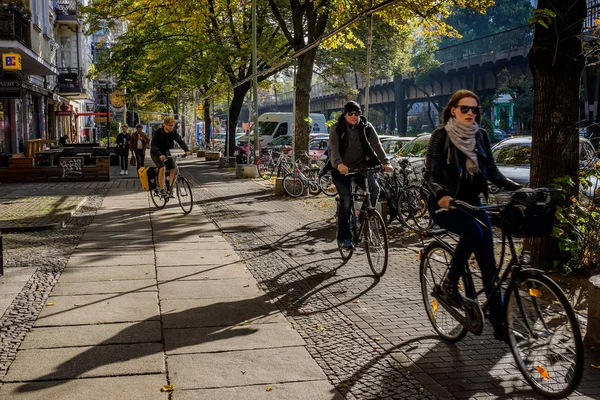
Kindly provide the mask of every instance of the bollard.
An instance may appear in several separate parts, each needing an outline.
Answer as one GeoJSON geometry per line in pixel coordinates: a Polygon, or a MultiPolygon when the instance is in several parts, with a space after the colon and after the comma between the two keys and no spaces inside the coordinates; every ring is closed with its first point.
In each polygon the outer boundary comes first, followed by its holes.
{"type": "Polygon", "coordinates": [[[0,235],[0,276],[3,276],[4,274],[3,255],[3,246],[2,235],[0,235]]]}
{"type": "Polygon", "coordinates": [[[589,278],[588,299],[588,323],[586,336],[586,340],[600,344],[600,274],[589,278]]]}

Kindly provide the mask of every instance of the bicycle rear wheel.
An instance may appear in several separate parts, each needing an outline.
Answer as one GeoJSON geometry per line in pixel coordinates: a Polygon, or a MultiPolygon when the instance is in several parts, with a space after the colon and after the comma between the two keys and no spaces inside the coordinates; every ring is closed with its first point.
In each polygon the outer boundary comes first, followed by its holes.
{"type": "Polygon", "coordinates": [[[180,176],[177,181],[175,187],[176,185],[176,190],[179,204],[185,214],[189,214],[192,210],[193,206],[193,195],[192,191],[191,186],[188,181],[184,178],[180,176]]]}
{"type": "Polygon", "coordinates": [[[267,158],[260,158],[257,163],[257,166],[259,174],[262,178],[266,180],[270,180],[273,175],[275,170],[275,166],[272,161],[272,160],[273,159],[265,157],[267,158]]]}
{"type": "Polygon", "coordinates": [[[286,194],[290,196],[295,198],[299,197],[303,195],[305,190],[305,184],[301,178],[297,175],[293,174],[285,174],[283,181],[283,189],[286,194]]]}
{"type": "Polygon", "coordinates": [[[433,225],[433,221],[430,217],[428,212],[426,199],[422,194],[421,187],[417,185],[409,185],[399,196],[397,205],[398,215],[400,222],[410,229],[417,230],[421,230],[430,229],[433,225]]]}
{"type": "MultiPolygon", "coordinates": [[[[449,267],[453,254],[438,242],[432,242],[426,247],[421,256],[420,269],[420,277],[422,296],[428,317],[435,331],[445,340],[452,343],[462,340],[467,334],[467,328],[461,325],[431,294],[439,290],[443,279],[449,267]]],[[[461,285],[459,287],[459,293],[465,298],[464,290],[466,283],[464,277],[461,285]]]]}
{"type": "Polygon", "coordinates": [[[377,210],[368,210],[366,216],[363,229],[365,253],[366,253],[370,268],[375,276],[379,277],[383,276],[387,268],[388,260],[388,243],[386,226],[382,217],[377,210]]]}
{"type": "Polygon", "coordinates": [[[556,283],[542,273],[526,272],[520,276],[519,282],[512,282],[506,294],[505,302],[509,344],[517,365],[525,378],[535,391],[549,398],[565,398],[577,387],[582,375],[584,358],[584,352],[580,329],[576,316],[564,293],[556,283]]]}
{"type": "Polygon", "coordinates": [[[162,209],[166,206],[167,200],[165,197],[161,197],[160,194],[159,189],[156,189],[149,191],[149,196],[153,203],[157,209],[162,209]]]}
{"type": "Polygon", "coordinates": [[[324,194],[328,196],[334,196],[338,194],[337,188],[333,182],[332,177],[330,173],[326,173],[319,177],[319,179],[318,184],[324,194]]]}

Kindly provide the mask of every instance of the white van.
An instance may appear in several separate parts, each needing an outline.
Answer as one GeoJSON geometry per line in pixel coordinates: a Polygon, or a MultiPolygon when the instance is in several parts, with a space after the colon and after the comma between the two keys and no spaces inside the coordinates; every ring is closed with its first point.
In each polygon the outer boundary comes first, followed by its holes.
{"type": "MultiPolygon", "coordinates": [[[[293,113],[285,112],[271,112],[260,115],[258,119],[258,130],[261,142],[262,147],[274,139],[281,136],[291,136],[293,129],[293,113]]],[[[327,134],[326,119],[323,114],[315,113],[310,113],[309,116],[311,120],[311,133],[322,133],[327,134]]]]}

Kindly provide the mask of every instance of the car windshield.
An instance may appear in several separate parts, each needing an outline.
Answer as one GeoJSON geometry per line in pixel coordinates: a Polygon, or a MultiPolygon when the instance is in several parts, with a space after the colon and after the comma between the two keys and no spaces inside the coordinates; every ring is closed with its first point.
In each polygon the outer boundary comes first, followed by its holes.
{"type": "Polygon", "coordinates": [[[407,141],[394,140],[390,140],[382,143],[383,148],[386,153],[396,153],[401,150],[403,146],[407,144],[407,141]]]}
{"type": "Polygon", "coordinates": [[[529,166],[531,158],[531,143],[509,143],[511,144],[501,145],[493,150],[493,156],[497,164],[502,165],[525,166],[529,166]]]}
{"type": "Polygon", "coordinates": [[[320,139],[318,140],[314,140],[309,143],[309,150],[320,150],[327,149],[328,144],[328,140],[324,140],[320,139]]]}
{"type": "Polygon", "coordinates": [[[286,145],[291,143],[292,136],[281,136],[273,140],[268,144],[272,145],[286,145]]]}
{"type": "Polygon", "coordinates": [[[400,157],[405,157],[409,156],[416,157],[425,157],[430,137],[431,136],[425,136],[417,138],[406,144],[397,154],[400,157]]]}
{"type": "Polygon", "coordinates": [[[263,136],[267,135],[271,135],[278,124],[278,122],[270,121],[266,121],[260,122],[259,120],[258,127],[258,134],[263,136]]]}

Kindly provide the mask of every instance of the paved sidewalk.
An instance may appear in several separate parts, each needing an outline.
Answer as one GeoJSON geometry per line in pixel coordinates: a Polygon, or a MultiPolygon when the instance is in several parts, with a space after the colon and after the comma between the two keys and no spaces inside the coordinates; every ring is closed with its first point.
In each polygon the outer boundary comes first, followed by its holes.
{"type": "Polygon", "coordinates": [[[321,369],[307,351],[305,342],[262,291],[230,245],[212,222],[197,208],[185,217],[176,203],[170,203],[165,210],[151,211],[146,193],[128,185],[114,185],[78,243],[32,328],[21,344],[15,358],[1,382],[0,399],[193,399],[262,398],[266,396],[282,399],[333,399],[339,396],[321,369]],[[172,393],[160,391],[167,384],[175,385],[172,393]]]}

